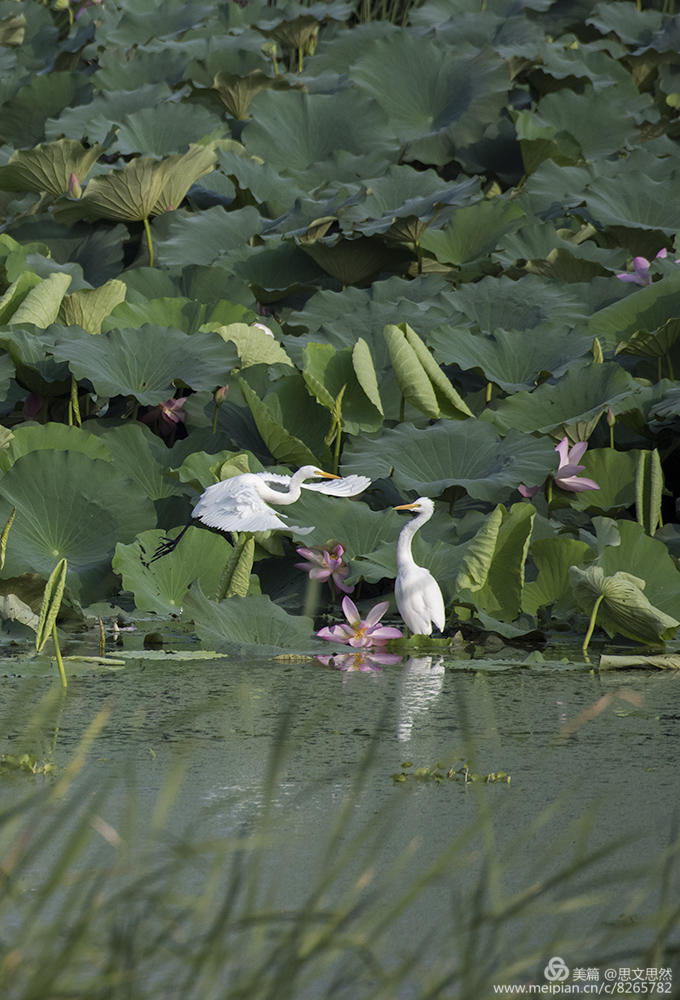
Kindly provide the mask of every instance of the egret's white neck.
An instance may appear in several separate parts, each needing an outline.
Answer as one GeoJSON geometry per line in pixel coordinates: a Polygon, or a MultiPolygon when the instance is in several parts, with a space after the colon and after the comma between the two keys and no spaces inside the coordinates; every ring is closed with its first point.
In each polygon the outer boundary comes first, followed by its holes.
{"type": "Polygon", "coordinates": [[[413,537],[423,524],[427,522],[432,515],[432,511],[422,511],[402,528],[399,535],[397,545],[397,566],[412,560],[412,552],[411,552],[413,537]]]}
{"type": "Polygon", "coordinates": [[[303,467],[290,477],[286,490],[279,490],[273,489],[265,484],[260,486],[260,495],[267,501],[280,505],[288,505],[293,503],[298,500],[301,494],[303,481],[307,478],[311,478],[312,474],[308,468],[303,467]]]}

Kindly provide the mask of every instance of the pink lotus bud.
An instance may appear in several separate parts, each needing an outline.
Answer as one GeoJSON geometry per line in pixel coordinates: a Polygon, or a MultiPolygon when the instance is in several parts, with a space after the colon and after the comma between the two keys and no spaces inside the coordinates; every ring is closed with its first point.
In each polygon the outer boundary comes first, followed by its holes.
{"type": "Polygon", "coordinates": [[[82,195],[82,187],[75,173],[72,172],[69,179],[68,192],[69,196],[76,199],[80,199],[82,195]]]}

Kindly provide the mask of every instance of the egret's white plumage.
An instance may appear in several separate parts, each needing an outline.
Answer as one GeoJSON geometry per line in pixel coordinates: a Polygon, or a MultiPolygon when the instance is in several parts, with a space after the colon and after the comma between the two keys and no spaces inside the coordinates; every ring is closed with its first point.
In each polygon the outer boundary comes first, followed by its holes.
{"type": "Polygon", "coordinates": [[[324,472],[309,464],[301,468],[292,476],[264,472],[240,474],[210,486],[205,490],[193,509],[193,516],[208,526],[224,531],[252,532],[276,529],[293,530],[303,534],[312,531],[313,527],[299,528],[286,523],[286,515],[275,511],[269,505],[279,506],[292,504],[299,499],[302,488],[334,496],[349,497],[359,494],[370,484],[370,478],[354,475],[342,478],[324,472]],[[305,483],[304,479],[314,478],[329,480],[319,483],[305,483]]]}
{"type": "Polygon", "coordinates": [[[429,570],[416,564],[411,551],[413,537],[420,527],[430,519],[434,511],[434,503],[428,498],[421,497],[413,503],[400,505],[393,509],[411,510],[416,516],[401,530],[397,545],[397,565],[398,571],[394,590],[397,607],[404,622],[414,634],[431,635],[433,623],[439,631],[443,631],[446,618],[444,600],[439,586],[429,570]]]}

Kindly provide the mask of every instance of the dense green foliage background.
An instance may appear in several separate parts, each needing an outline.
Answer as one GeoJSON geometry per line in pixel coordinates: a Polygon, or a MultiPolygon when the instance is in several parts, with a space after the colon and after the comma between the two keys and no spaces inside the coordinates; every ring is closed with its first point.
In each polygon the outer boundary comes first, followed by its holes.
{"type": "Polygon", "coordinates": [[[4,428],[0,458],[0,524],[17,511],[7,537],[2,589],[32,605],[59,558],[68,559],[67,593],[74,607],[132,592],[138,610],[184,614],[218,648],[299,648],[313,626],[301,613],[305,580],[282,537],[260,536],[246,562],[239,546],[193,527],[173,556],[144,566],[164,532],[186,522],[196,497],[211,482],[247,470],[294,468],[307,462],[373,477],[375,486],[357,502],[307,495],[295,507],[295,523],[315,526],[304,545],[340,541],[363,598],[390,592],[395,571],[394,544],[403,521],[389,506],[421,494],[444,500],[417,542],[416,557],[436,575],[456,616],[513,637],[571,622],[609,586],[603,621],[609,631],[655,642],[674,633],[680,593],[676,515],[680,345],[678,109],[680,105],[680,37],[673,13],[625,2],[427,0],[419,5],[326,3],[300,4],[146,2],[56,5],[0,0],[0,406],[4,428]],[[572,493],[555,488],[523,501],[517,486],[543,486],[557,470],[556,442],[589,440],[584,466],[601,490],[572,493]],[[622,572],[638,580],[620,599],[610,591],[622,572]]]}

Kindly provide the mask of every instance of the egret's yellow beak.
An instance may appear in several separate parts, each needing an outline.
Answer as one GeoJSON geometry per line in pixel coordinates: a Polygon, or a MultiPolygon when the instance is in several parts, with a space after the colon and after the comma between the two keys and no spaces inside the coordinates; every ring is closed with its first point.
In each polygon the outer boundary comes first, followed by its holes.
{"type": "Polygon", "coordinates": [[[338,475],[333,474],[320,470],[315,470],[315,475],[323,478],[334,479],[341,479],[342,477],[338,475]]]}
{"type": "Polygon", "coordinates": [[[408,503],[406,504],[398,505],[392,508],[392,509],[396,510],[400,510],[404,509],[409,510],[413,509],[418,505],[415,503],[408,503]]]}

